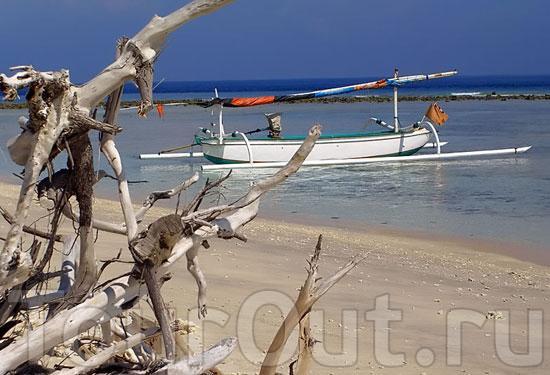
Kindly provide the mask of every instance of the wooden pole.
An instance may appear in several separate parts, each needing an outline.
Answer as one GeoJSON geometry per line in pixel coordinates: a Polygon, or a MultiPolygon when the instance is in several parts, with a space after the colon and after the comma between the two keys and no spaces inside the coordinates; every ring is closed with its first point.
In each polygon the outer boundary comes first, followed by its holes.
{"type": "MultiPolygon", "coordinates": [[[[397,86],[393,86],[393,93],[394,113],[394,132],[397,133],[399,132],[399,128],[398,107],[398,90],[397,86]]],[[[397,68],[395,68],[394,73],[394,77],[396,80],[399,76],[399,72],[397,68]]]]}

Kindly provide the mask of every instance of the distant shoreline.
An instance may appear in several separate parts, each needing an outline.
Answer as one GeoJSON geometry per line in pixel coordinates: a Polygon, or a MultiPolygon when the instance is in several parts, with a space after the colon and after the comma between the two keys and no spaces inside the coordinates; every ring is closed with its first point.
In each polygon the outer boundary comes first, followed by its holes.
{"type": "MultiPolygon", "coordinates": [[[[399,97],[399,101],[404,102],[430,102],[441,101],[445,102],[454,101],[496,101],[519,100],[535,101],[536,100],[550,100],[550,93],[538,94],[493,94],[481,94],[469,95],[465,94],[455,95],[436,95],[420,96],[404,95],[399,97]]],[[[372,103],[383,103],[392,101],[392,96],[366,95],[364,96],[341,96],[301,100],[293,102],[282,103],[284,104],[301,103],[359,103],[363,102],[372,103]]],[[[190,99],[167,99],[155,100],[155,104],[176,105],[195,105],[199,106],[207,102],[207,100],[188,98],[190,99]]],[[[5,102],[0,102],[0,109],[22,109],[27,108],[27,102],[22,102],[13,103],[5,102]]],[[[135,100],[121,102],[121,107],[124,108],[134,107],[139,105],[139,101],[135,100]]]]}

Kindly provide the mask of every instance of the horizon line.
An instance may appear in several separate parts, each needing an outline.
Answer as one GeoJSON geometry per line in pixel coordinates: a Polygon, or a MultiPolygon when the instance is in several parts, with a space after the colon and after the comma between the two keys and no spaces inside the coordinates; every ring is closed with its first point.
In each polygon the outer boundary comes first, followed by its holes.
{"type": "MultiPolygon", "coordinates": [[[[177,79],[173,80],[167,79],[163,82],[227,82],[250,81],[281,81],[304,80],[319,80],[334,79],[349,80],[376,79],[376,78],[380,79],[380,76],[353,76],[341,77],[336,76],[332,77],[305,77],[283,78],[244,78],[234,79],[236,78],[228,79],[199,79],[191,80],[177,79]]],[[[518,73],[514,74],[459,74],[459,76],[464,77],[516,77],[527,78],[550,77],[550,73],[538,74],[522,74],[518,73]]],[[[161,81],[160,80],[153,82],[157,83],[161,81]]],[[[452,77],[455,79],[459,77],[452,77]]],[[[409,73],[405,74],[409,76],[409,73]]]]}

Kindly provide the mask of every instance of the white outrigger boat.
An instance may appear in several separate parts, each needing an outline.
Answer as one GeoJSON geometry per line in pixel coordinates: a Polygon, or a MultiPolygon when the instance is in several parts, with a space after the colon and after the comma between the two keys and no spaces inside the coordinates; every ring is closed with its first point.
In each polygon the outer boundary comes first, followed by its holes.
{"type": "Polygon", "coordinates": [[[225,99],[217,97],[206,103],[206,107],[215,105],[219,106],[218,133],[204,127],[195,137],[195,145],[200,145],[203,152],[143,154],[139,157],[143,159],[152,159],[176,157],[203,157],[214,164],[201,165],[203,169],[232,169],[243,168],[280,167],[286,164],[304,140],[304,136],[281,136],[280,113],[265,114],[269,124],[268,128],[245,132],[236,131],[229,133],[225,132],[223,120],[223,107],[244,107],[338,95],[360,90],[375,89],[390,86],[394,88],[394,120],[392,125],[373,117],[370,121],[386,128],[380,131],[345,134],[332,134],[322,135],[303,165],[318,166],[354,164],[388,161],[411,161],[488,156],[523,153],[530,149],[530,146],[505,149],[447,153],[441,153],[441,147],[447,142],[440,142],[439,137],[434,125],[441,125],[448,117],[435,102],[420,121],[406,127],[401,126],[398,113],[398,87],[406,83],[455,76],[458,71],[451,71],[425,75],[399,76],[397,69],[393,78],[318,91],[280,96],[268,96],[248,98],[229,98],[225,99]],[[420,150],[431,146],[437,150],[435,154],[414,155],[420,150]],[[267,137],[249,139],[249,135],[260,131],[269,132],[267,137]]]}
{"type": "MultiPolygon", "coordinates": [[[[357,159],[362,158],[412,155],[425,146],[431,138],[431,132],[421,127],[405,131],[400,131],[396,133],[392,131],[387,131],[364,133],[321,135],[307,159],[315,161],[357,159]]],[[[241,132],[225,136],[221,141],[217,138],[197,136],[197,143],[201,144],[204,157],[215,164],[254,163],[287,162],[298,149],[304,140],[304,136],[287,136],[277,139],[269,138],[243,139],[247,136],[241,132]]]]}

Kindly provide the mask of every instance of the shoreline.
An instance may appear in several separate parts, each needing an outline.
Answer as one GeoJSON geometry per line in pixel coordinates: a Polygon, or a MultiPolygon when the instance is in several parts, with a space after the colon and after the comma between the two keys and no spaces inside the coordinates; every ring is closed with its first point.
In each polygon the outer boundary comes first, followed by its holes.
{"type": "MultiPolygon", "coordinates": [[[[318,230],[320,235],[323,232],[335,232],[342,231],[367,238],[371,236],[384,240],[392,238],[400,240],[424,241],[435,244],[440,244],[442,248],[450,246],[468,249],[477,252],[507,257],[519,261],[526,262],[545,267],[550,267],[550,248],[519,242],[506,241],[490,238],[474,238],[448,233],[444,233],[419,229],[410,229],[389,225],[378,224],[342,219],[335,220],[296,213],[271,212],[267,214],[260,205],[259,215],[253,222],[260,222],[264,225],[281,228],[286,226],[291,227],[300,227],[303,231],[308,232],[314,229],[318,230]]],[[[111,206],[119,207],[116,195],[97,194],[94,198],[102,207],[111,206]]],[[[8,189],[13,190],[20,187],[9,179],[15,181],[16,177],[0,176],[0,190],[8,189]]],[[[166,213],[174,204],[173,200],[161,201],[157,202],[155,209],[166,213]]],[[[138,206],[142,203],[138,198],[136,193],[133,204],[138,206]]],[[[145,196],[139,196],[143,200],[145,196]]]]}
{"type": "MultiPolygon", "coordinates": [[[[528,94],[524,93],[512,94],[504,94],[493,93],[489,94],[462,95],[402,95],[398,98],[400,102],[431,102],[440,101],[444,102],[457,101],[496,101],[519,100],[533,101],[536,100],[550,100],[550,93],[546,93],[528,94]]],[[[291,102],[282,102],[277,104],[321,103],[319,104],[338,103],[383,103],[392,102],[393,98],[388,95],[358,95],[354,96],[339,96],[311,99],[304,99],[291,102]]],[[[155,100],[155,104],[193,106],[202,106],[210,101],[205,99],[185,98],[181,99],[163,99],[155,100]]],[[[0,109],[23,109],[27,108],[27,102],[0,102],[0,109]]],[[[140,105],[140,101],[136,100],[123,100],[121,103],[121,108],[132,108],[140,105]]],[[[105,104],[102,102],[97,106],[101,107],[105,104]]]]}
{"type": "Polygon", "coordinates": [[[546,267],[550,267],[550,247],[545,247],[535,244],[518,241],[506,241],[488,237],[469,237],[451,233],[431,231],[422,229],[409,229],[391,225],[379,224],[349,220],[321,218],[313,216],[290,213],[286,216],[278,212],[262,219],[272,222],[342,230],[360,234],[392,237],[407,238],[414,240],[437,242],[443,244],[451,244],[468,248],[474,248],[478,251],[486,253],[505,256],[546,267]]]}

